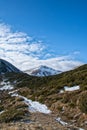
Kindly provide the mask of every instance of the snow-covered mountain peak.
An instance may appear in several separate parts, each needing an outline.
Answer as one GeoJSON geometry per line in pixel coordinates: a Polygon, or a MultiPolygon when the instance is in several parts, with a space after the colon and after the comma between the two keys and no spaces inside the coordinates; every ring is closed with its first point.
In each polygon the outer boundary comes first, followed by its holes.
{"type": "Polygon", "coordinates": [[[0,60],[0,74],[3,74],[9,72],[22,72],[14,66],[12,64],[5,60],[1,59],[0,60]]]}
{"type": "Polygon", "coordinates": [[[59,71],[44,65],[40,65],[42,66],[39,66],[30,70],[25,71],[27,74],[35,76],[44,76],[55,75],[61,73],[61,71],[59,71]]]}

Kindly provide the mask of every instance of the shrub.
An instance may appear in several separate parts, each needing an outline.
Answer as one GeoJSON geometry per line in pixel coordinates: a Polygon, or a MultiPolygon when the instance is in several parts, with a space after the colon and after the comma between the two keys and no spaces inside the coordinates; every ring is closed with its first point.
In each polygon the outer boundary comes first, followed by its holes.
{"type": "Polygon", "coordinates": [[[79,99],[79,107],[81,111],[87,114],[87,91],[83,92],[82,92],[79,99]]]}
{"type": "Polygon", "coordinates": [[[26,115],[24,114],[28,112],[26,109],[22,110],[17,110],[13,108],[12,110],[12,108],[6,111],[2,114],[0,116],[0,122],[5,122],[16,121],[22,119],[24,119],[22,118],[26,115]]]}

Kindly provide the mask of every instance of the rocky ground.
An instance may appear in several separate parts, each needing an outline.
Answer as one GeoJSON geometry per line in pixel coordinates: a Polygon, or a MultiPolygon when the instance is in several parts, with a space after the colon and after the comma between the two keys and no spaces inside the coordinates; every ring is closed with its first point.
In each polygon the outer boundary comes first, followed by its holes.
{"type": "Polygon", "coordinates": [[[3,123],[0,124],[0,130],[85,130],[78,127],[72,126],[74,125],[66,124],[61,124],[61,122],[56,121],[56,116],[58,115],[50,114],[49,115],[38,113],[32,113],[31,116],[31,122],[29,118],[29,121],[28,118],[24,120],[21,120],[19,123],[19,121],[17,122],[3,123]]]}

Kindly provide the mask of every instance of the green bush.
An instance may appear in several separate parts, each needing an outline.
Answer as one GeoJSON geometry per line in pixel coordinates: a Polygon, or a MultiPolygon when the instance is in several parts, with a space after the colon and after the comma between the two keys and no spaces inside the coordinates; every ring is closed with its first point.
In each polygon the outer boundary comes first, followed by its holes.
{"type": "Polygon", "coordinates": [[[5,123],[12,121],[16,121],[22,119],[24,119],[22,118],[26,115],[24,114],[28,112],[27,111],[26,109],[21,110],[23,109],[17,110],[13,108],[12,110],[12,108],[8,110],[4,112],[2,112],[4,113],[0,115],[0,122],[7,122],[5,123]]]}

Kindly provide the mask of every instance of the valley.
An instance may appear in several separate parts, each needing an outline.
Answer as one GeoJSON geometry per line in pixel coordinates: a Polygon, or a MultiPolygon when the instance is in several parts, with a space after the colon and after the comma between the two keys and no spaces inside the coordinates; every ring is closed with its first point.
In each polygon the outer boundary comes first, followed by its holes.
{"type": "MultiPolygon", "coordinates": [[[[13,71],[13,69],[9,72],[7,71],[3,73],[2,74],[3,66],[2,67],[0,78],[0,129],[3,130],[11,130],[18,130],[22,129],[29,130],[68,130],[86,130],[87,128],[87,79],[87,65],[83,65],[83,66],[78,67],[75,69],[55,75],[51,76],[46,76],[42,77],[32,76],[22,72],[23,71],[13,71]]],[[[8,64],[4,64],[5,71],[6,69],[8,64]]]]}

